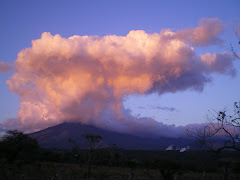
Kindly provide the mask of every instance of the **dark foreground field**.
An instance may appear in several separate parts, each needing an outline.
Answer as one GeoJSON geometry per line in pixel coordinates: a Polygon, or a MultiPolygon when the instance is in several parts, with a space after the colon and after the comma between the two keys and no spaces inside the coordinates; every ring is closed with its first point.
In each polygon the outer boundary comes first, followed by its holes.
{"type": "Polygon", "coordinates": [[[201,151],[192,151],[181,153],[177,151],[130,151],[114,148],[105,148],[96,150],[89,166],[88,150],[81,150],[77,152],[54,150],[41,150],[39,154],[31,160],[26,158],[21,160],[10,161],[5,158],[1,158],[0,167],[0,179],[7,180],[49,180],[53,179],[64,180],[80,180],[84,179],[99,180],[128,180],[126,179],[141,180],[166,180],[170,179],[181,180],[200,180],[204,179],[209,180],[233,179],[238,180],[240,179],[240,153],[228,151],[217,154],[211,152],[201,151]],[[89,167],[91,167],[90,174],[89,174],[89,167]]]}

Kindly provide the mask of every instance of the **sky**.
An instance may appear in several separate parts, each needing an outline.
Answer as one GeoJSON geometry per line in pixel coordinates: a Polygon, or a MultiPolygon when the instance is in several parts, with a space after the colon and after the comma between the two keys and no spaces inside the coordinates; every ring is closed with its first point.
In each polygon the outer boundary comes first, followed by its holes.
{"type": "Polygon", "coordinates": [[[36,131],[66,121],[76,121],[108,128],[133,130],[140,129],[144,131],[146,125],[148,131],[165,131],[154,127],[166,125],[184,126],[188,124],[203,123],[207,121],[208,110],[216,111],[224,109],[232,112],[233,102],[239,101],[240,84],[239,59],[234,58],[231,52],[230,42],[236,50],[240,50],[235,32],[240,29],[240,1],[236,0],[194,1],[187,0],[179,1],[109,0],[53,1],[4,0],[0,1],[0,87],[1,91],[0,112],[0,123],[7,128],[18,128],[27,131],[36,131]]]}

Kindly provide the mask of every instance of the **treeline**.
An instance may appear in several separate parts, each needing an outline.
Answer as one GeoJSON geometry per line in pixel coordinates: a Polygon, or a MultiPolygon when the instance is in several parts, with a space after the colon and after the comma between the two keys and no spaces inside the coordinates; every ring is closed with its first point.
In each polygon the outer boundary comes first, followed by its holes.
{"type": "Polygon", "coordinates": [[[206,151],[190,151],[182,153],[175,151],[159,151],[125,150],[120,148],[115,144],[102,148],[97,147],[101,140],[101,136],[97,135],[85,135],[86,140],[90,142],[87,149],[81,149],[71,138],[68,142],[72,144],[72,150],[46,149],[41,149],[36,140],[23,133],[16,131],[10,131],[8,135],[3,137],[0,141],[0,179],[73,179],[160,179],[203,179],[222,179],[240,178],[240,156],[239,152],[229,151],[225,151],[218,154],[206,151]]]}

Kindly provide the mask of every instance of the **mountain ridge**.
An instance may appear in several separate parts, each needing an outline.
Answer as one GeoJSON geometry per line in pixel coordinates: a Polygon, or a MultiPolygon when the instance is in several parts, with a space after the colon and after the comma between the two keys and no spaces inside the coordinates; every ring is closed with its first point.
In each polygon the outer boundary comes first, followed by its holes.
{"type": "Polygon", "coordinates": [[[95,127],[91,125],[84,125],[80,123],[66,123],[66,122],[55,126],[49,127],[43,130],[29,134],[33,138],[37,139],[41,147],[46,148],[67,149],[71,149],[73,144],[69,143],[69,138],[75,141],[79,146],[79,148],[87,148],[87,143],[83,136],[83,135],[88,134],[101,135],[103,139],[102,142],[102,146],[109,146],[114,144],[121,148],[132,150],[162,150],[173,144],[176,146],[182,147],[189,146],[192,140],[185,138],[180,138],[158,137],[140,137],[136,135],[116,132],[95,127]]]}

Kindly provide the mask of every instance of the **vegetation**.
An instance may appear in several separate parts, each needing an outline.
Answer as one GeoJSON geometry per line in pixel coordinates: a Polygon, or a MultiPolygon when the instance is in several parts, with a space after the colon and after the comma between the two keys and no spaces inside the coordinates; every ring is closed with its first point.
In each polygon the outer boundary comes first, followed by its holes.
{"type": "MultiPolygon", "coordinates": [[[[230,44],[232,53],[233,53],[236,58],[240,59],[240,57],[236,50],[233,46],[231,42],[230,44]]],[[[240,45],[240,36],[239,38],[238,33],[236,30],[236,36],[238,40],[238,45],[240,45]]]]}
{"type": "MultiPolygon", "coordinates": [[[[110,180],[114,179],[118,180],[127,180],[133,172],[134,174],[133,180],[141,179],[142,180],[161,180],[172,179],[177,176],[177,180],[183,180],[202,179],[204,171],[207,179],[222,179],[224,176],[223,167],[228,163],[228,175],[229,179],[240,179],[240,158],[239,153],[227,152],[216,154],[205,151],[192,151],[181,153],[177,151],[130,151],[119,149],[119,163],[115,167],[115,161],[113,153],[113,147],[95,149],[96,156],[92,164],[91,176],[89,179],[95,180],[99,180],[103,179],[110,180]]],[[[64,180],[69,180],[88,179],[88,149],[80,149],[79,153],[80,157],[77,163],[71,151],[57,150],[47,150],[41,149],[37,161],[19,166],[17,162],[11,163],[5,159],[0,159],[0,177],[7,180],[22,179],[22,180],[29,179],[44,180],[54,178],[64,180]]]]}
{"type": "Polygon", "coordinates": [[[38,142],[34,139],[31,138],[27,135],[21,132],[14,130],[16,131],[8,131],[7,135],[3,136],[0,140],[0,158],[3,158],[7,160],[12,163],[16,161],[32,162],[33,161],[37,158],[39,147],[38,142]]]}
{"type": "Polygon", "coordinates": [[[84,138],[87,140],[89,152],[88,153],[88,170],[87,177],[89,180],[91,173],[91,169],[93,158],[93,156],[97,147],[97,146],[100,142],[102,139],[103,138],[99,135],[87,134],[83,136],[85,137],[84,138]]]}
{"type": "Polygon", "coordinates": [[[74,145],[72,151],[67,150],[47,149],[39,149],[36,140],[21,132],[15,131],[11,131],[9,134],[3,137],[0,142],[0,179],[8,180],[27,180],[31,179],[40,180],[50,179],[61,180],[74,180],[83,179],[100,180],[104,179],[109,180],[118,180],[127,179],[138,180],[136,179],[145,180],[149,179],[154,180],[165,180],[176,179],[180,180],[201,179],[240,179],[240,153],[225,151],[223,153],[217,154],[207,151],[192,151],[181,153],[178,151],[156,151],[126,150],[119,148],[115,145],[104,147],[98,146],[102,139],[100,135],[85,135],[84,138],[89,144],[88,149],[82,149],[72,140],[68,141],[74,145]]]}
{"type": "Polygon", "coordinates": [[[216,115],[212,114],[212,118],[210,119],[208,124],[204,126],[196,128],[189,128],[188,127],[187,132],[190,136],[195,138],[200,146],[206,148],[215,152],[219,152],[225,149],[240,151],[240,101],[239,104],[235,101],[234,106],[235,110],[233,115],[227,115],[226,111],[219,111],[216,115]],[[222,138],[222,143],[214,141],[213,140],[214,137],[222,138]]]}

